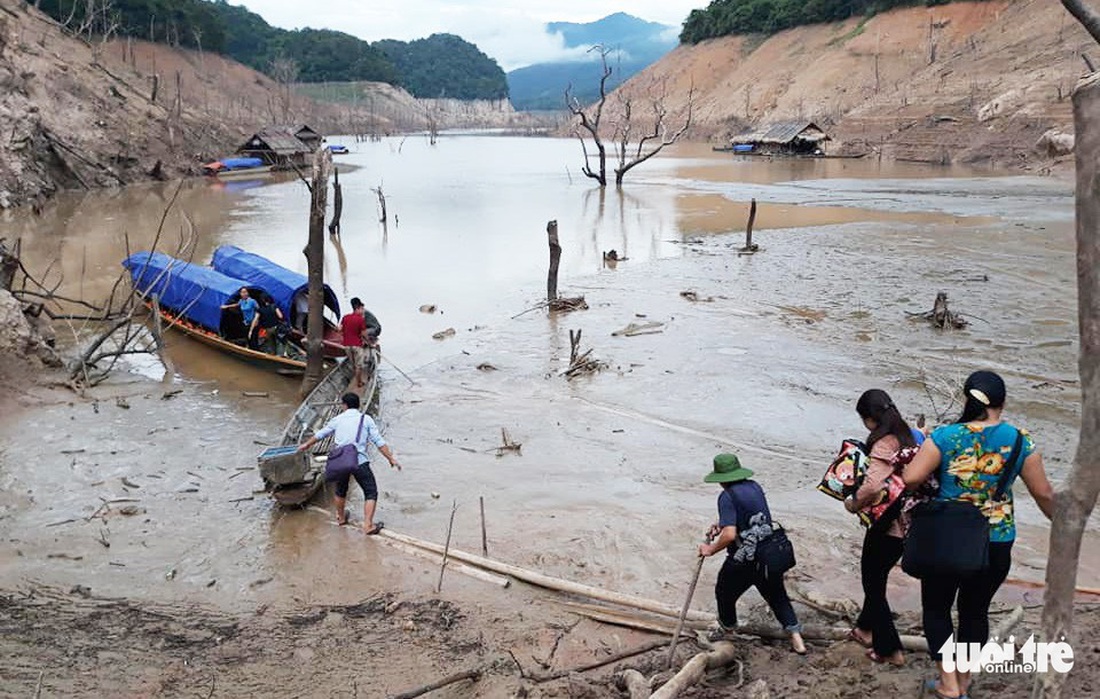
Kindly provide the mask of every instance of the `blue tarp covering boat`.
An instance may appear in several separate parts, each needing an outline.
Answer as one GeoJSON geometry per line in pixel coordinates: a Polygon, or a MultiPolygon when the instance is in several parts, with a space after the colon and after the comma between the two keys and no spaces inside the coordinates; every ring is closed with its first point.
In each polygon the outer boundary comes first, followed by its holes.
{"type": "Polygon", "coordinates": [[[161,253],[143,252],[133,254],[121,263],[130,273],[134,289],[147,298],[156,293],[162,306],[216,333],[220,332],[223,315],[222,305],[236,300],[240,289],[244,286],[254,289],[259,285],[233,278],[210,268],[181,261],[161,253]]]}
{"type": "MultiPolygon", "coordinates": [[[[297,313],[295,309],[295,299],[308,295],[308,280],[306,276],[283,267],[261,256],[232,245],[223,245],[215,250],[212,261],[213,269],[225,275],[242,280],[260,287],[269,293],[286,318],[296,327],[297,313]]],[[[326,284],[324,288],[324,303],[335,315],[337,319],[341,316],[338,298],[331,288],[326,284]]]]}
{"type": "Polygon", "coordinates": [[[252,157],[237,157],[235,158],[225,158],[220,161],[227,170],[234,170],[260,167],[264,165],[262,158],[252,157]]]}

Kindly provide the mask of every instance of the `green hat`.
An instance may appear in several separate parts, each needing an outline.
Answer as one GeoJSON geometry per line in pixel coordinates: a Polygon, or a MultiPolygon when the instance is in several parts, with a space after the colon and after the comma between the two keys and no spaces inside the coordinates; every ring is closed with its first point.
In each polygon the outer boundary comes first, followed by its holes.
{"type": "Polygon", "coordinates": [[[705,483],[726,483],[750,479],[755,472],[741,466],[739,459],[735,454],[723,453],[715,456],[713,460],[713,471],[704,478],[705,483]]]}

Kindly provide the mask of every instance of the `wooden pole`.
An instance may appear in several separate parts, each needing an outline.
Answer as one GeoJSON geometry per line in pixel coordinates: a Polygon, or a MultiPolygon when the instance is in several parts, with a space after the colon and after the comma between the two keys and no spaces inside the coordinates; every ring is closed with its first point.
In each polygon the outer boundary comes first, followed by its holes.
{"type": "MultiPolygon", "coordinates": [[[[447,569],[503,588],[509,587],[511,582],[509,578],[497,575],[485,570],[453,561],[448,561],[447,569]]],[[[393,540],[375,537],[382,543],[410,555],[419,557],[437,563],[441,562],[441,556],[433,552],[393,540]]]]}
{"type": "Polygon", "coordinates": [[[746,229],[746,237],[745,250],[752,250],[753,246],[752,239],[752,233],[757,210],[757,203],[754,197],[751,201],[749,216],[746,229]]]}
{"type": "MultiPolygon", "coordinates": [[[[516,566],[472,554],[455,549],[450,549],[449,554],[452,558],[541,587],[631,607],[674,618],[679,615],[680,609],[644,598],[603,590],[592,586],[556,578],[516,566]]],[[[379,535],[440,553],[444,550],[443,546],[398,533],[390,529],[383,529],[379,535]]],[[[687,620],[712,620],[713,615],[695,610],[689,610],[687,620]]]]}
{"type": "MultiPolygon", "coordinates": [[[[1050,536],[1046,580],[1046,591],[1042,620],[1043,640],[1051,642],[1072,638],[1073,605],[1083,534],[1100,492],[1100,341],[1100,183],[1100,117],[1100,74],[1094,74],[1079,82],[1073,93],[1076,163],[1076,221],[1078,308],[1080,342],[1079,367],[1081,394],[1080,434],[1074,465],[1062,489],[1056,495],[1050,536]]],[[[1066,675],[1058,672],[1036,674],[1032,697],[1046,699],[1057,699],[1062,696],[1066,675]]]]}
{"type": "Polygon", "coordinates": [[[487,533],[485,517],[485,513],[484,500],[483,496],[479,496],[480,515],[481,523],[482,547],[482,555],[488,557],[487,544],[487,533]]]}
{"type": "Polygon", "coordinates": [[[332,165],[331,154],[328,149],[318,149],[313,158],[308,243],[305,251],[308,269],[308,285],[307,364],[301,387],[301,395],[307,395],[321,380],[323,368],[323,302],[324,266],[323,261],[325,220],[329,171],[332,165]]]}
{"type": "Polygon", "coordinates": [[[446,537],[446,542],[444,547],[439,579],[436,590],[437,594],[441,592],[444,574],[447,566],[450,550],[450,545],[452,534],[454,518],[457,508],[457,502],[453,501],[446,537]]]}
{"type": "Polygon", "coordinates": [[[669,648],[667,663],[667,668],[671,670],[675,657],[675,651],[686,616],[698,582],[705,559],[703,555],[699,555],[692,580],[679,617],[677,623],[669,648]]]}
{"type": "Polygon", "coordinates": [[[451,675],[439,681],[423,686],[419,688],[393,695],[391,699],[413,699],[428,693],[455,683],[465,680],[477,681],[481,675],[481,670],[473,669],[451,675]]]}
{"type": "Polygon", "coordinates": [[[547,229],[550,257],[550,261],[547,284],[547,302],[550,303],[556,300],[558,296],[557,289],[557,281],[561,249],[558,239],[558,225],[556,220],[550,220],[547,225],[547,229]]]}

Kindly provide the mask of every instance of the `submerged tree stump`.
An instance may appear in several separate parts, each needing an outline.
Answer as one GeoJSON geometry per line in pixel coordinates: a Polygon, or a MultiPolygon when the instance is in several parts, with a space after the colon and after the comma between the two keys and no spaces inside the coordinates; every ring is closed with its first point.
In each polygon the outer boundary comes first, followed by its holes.
{"type": "Polygon", "coordinates": [[[960,329],[966,327],[969,323],[959,314],[949,309],[947,292],[938,292],[935,299],[932,310],[923,313],[909,314],[915,317],[929,321],[935,327],[941,329],[960,329]]]}

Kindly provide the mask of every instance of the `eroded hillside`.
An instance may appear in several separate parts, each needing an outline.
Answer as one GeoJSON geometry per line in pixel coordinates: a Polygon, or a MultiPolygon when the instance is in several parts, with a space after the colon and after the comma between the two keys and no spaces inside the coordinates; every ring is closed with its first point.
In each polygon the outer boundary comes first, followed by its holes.
{"type": "Polygon", "coordinates": [[[1057,2],[1021,0],[1014,2],[958,3],[944,6],[903,9],[865,19],[793,29],[763,40],[759,37],[727,37],[677,49],[621,88],[623,94],[640,101],[662,93],[674,120],[685,115],[689,92],[694,87],[694,136],[722,141],[746,126],[798,119],[813,120],[826,127],[837,142],[831,145],[849,152],[882,152],[888,157],[946,162],[989,161],[1000,165],[1028,163],[1039,158],[1033,144],[1049,127],[1073,131],[1069,93],[1086,68],[1080,51],[1094,51],[1095,44],[1057,2]]]}

